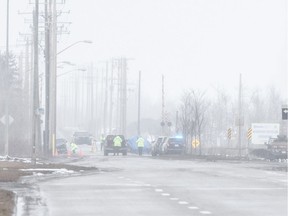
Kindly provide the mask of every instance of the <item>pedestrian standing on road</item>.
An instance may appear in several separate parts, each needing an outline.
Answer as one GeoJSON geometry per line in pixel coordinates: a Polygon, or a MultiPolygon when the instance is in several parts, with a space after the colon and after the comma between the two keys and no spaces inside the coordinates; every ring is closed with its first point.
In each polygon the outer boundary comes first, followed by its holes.
{"type": "Polygon", "coordinates": [[[122,139],[120,136],[116,136],[113,140],[114,151],[114,155],[117,155],[115,154],[119,155],[119,150],[121,146],[123,140],[122,139]]]}
{"type": "Polygon", "coordinates": [[[75,154],[76,154],[77,149],[78,151],[78,147],[73,141],[70,145],[72,153],[75,154]]]}
{"type": "Polygon", "coordinates": [[[104,145],[105,137],[103,133],[100,138],[101,146],[101,152],[102,150],[104,145]]]}
{"type": "Polygon", "coordinates": [[[136,144],[137,142],[139,156],[142,156],[143,149],[144,147],[144,143],[145,141],[141,136],[137,139],[136,144]]]}
{"type": "Polygon", "coordinates": [[[91,141],[91,152],[99,151],[98,150],[96,143],[96,139],[92,138],[91,141]]]}

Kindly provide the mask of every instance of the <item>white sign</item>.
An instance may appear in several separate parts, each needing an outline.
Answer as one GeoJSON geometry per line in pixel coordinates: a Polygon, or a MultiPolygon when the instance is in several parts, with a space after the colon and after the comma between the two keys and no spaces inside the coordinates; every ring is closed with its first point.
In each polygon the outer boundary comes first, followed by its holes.
{"type": "Polygon", "coordinates": [[[267,123],[252,123],[252,144],[268,144],[269,139],[272,138],[277,138],[277,137],[279,134],[280,129],[280,125],[279,124],[267,123]]]}
{"type": "MultiPolygon", "coordinates": [[[[13,117],[12,118],[9,114],[8,119],[8,123],[10,126],[11,122],[12,124],[14,120],[13,117]]],[[[2,117],[0,120],[5,126],[6,123],[6,118],[7,117],[3,116],[2,117]]]]}

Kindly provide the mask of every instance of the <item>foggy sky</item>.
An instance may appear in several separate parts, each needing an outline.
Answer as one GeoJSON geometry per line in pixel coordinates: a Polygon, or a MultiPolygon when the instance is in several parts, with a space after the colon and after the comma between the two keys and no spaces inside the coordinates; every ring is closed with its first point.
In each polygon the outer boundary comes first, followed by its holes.
{"type": "MultiPolygon", "coordinates": [[[[167,99],[179,98],[185,88],[199,88],[211,91],[218,85],[234,94],[237,90],[239,73],[242,73],[244,85],[248,88],[263,88],[274,84],[284,96],[287,86],[287,7],[285,0],[202,0],[142,0],[66,0],[66,4],[59,7],[64,11],[70,11],[70,14],[63,14],[58,19],[62,21],[73,22],[69,27],[70,35],[63,35],[59,38],[58,51],[79,40],[92,40],[93,44],[80,44],[62,53],[58,61],[70,61],[78,65],[82,65],[99,62],[114,57],[123,56],[134,59],[129,62],[129,81],[136,84],[138,71],[142,70],[143,86],[142,97],[157,100],[161,99],[161,74],[165,76],[166,95],[167,99]]],[[[11,7],[10,14],[10,38],[11,50],[18,48],[13,46],[22,42],[17,41],[19,31],[27,34],[29,24],[24,24],[24,15],[18,15],[18,11],[26,12],[30,8],[27,0],[10,0],[11,7]]],[[[2,0],[0,4],[0,50],[5,51],[6,23],[6,1],[2,0]]]]}

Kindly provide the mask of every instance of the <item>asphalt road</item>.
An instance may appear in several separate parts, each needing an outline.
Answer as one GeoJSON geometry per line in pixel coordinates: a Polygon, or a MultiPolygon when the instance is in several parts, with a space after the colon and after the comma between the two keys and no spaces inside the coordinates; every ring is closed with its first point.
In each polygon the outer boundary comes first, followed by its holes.
{"type": "MultiPolygon", "coordinates": [[[[30,211],[30,215],[61,216],[85,215],[118,216],[136,216],[141,215],[150,216],[200,215],[243,216],[287,216],[287,172],[271,170],[279,165],[259,162],[216,161],[194,160],[187,161],[168,158],[163,159],[146,156],[140,157],[135,155],[121,156],[102,156],[102,154],[93,154],[73,164],[88,166],[94,166],[100,168],[99,172],[63,178],[59,178],[38,182],[37,189],[41,198],[42,211],[30,211]]],[[[25,215],[25,211],[21,213],[25,215]]]]}

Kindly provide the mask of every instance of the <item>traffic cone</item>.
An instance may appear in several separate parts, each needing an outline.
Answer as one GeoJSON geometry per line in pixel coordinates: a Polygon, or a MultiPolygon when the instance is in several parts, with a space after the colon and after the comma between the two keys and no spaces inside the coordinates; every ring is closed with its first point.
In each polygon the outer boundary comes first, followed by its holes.
{"type": "Polygon", "coordinates": [[[94,153],[95,151],[94,144],[92,144],[91,147],[91,152],[94,153]]]}
{"type": "Polygon", "coordinates": [[[79,156],[82,157],[83,157],[83,154],[82,149],[79,149],[79,156]]]}

